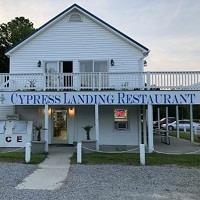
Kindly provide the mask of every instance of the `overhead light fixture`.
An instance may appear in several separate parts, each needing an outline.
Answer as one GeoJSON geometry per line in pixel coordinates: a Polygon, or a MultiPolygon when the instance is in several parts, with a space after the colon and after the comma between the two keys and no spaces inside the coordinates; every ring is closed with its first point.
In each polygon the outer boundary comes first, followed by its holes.
{"type": "MultiPolygon", "coordinates": [[[[48,108],[48,115],[50,116],[52,113],[52,108],[48,108]]],[[[45,113],[45,109],[42,109],[41,111],[44,115],[45,113]]]]}
{"type": "Polygon", "coordinates": [[[48,110],[48,114],[51,115],[52,111],[52,109],[50,107],[48,110]]]}
{"type": "Polygon", "coordinates": [[[74,107],[70,107],[68,110],[68,113],[70,117],[74,117],[75,115],[75,108],[74,107]]]}

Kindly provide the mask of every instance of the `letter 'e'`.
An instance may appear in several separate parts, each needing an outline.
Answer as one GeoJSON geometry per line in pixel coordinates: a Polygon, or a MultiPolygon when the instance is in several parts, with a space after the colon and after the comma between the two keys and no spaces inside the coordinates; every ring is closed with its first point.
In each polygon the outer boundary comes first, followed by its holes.
{"type": "Polygon", "coordinates": [[[17,142],[22,142],[22,136],[17,136],[17,142]]]}

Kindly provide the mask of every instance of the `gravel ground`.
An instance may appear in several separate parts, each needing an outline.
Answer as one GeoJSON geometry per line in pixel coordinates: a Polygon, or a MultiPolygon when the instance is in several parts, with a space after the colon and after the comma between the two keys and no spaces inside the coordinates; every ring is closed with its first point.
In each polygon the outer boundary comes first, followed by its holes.
{"type": "Polygon", "coordinates": [[[144,167],[136,166],[112,165],[72,165],[69,172],[67,180],[64,183],[61,189],[55,191],[35,190],[19,190],[15,189],[15,186],[22,181],[24,177],[33,172],[37,167],[32,165],[16,164],[0,163],[0,200],[57,200],[61,200],[65,199],[70,200],[143,200],[200,200],[200,170],[193,168],[187,168],[172,166],[165,166],[160,167],[156,166],[148,166],[144,167]]]}

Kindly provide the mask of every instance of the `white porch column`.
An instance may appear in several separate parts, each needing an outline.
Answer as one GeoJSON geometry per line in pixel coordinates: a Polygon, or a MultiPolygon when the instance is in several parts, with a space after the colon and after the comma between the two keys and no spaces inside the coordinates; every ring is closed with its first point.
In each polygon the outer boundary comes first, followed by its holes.
{"type": "Polygon", "coordinates": [[[96,141],[96,149],[98,152],[99,148],[99,105],[97,104],[95,104],[95,127],[96,141]]]}
{"type": "Polygon", "coordinates": [[[168,136],[168,129],[169,131],[168,123],[169,125],[168,120],[168,106],[166,106],[166,128],[167,134],[168,136]]]}
{"type": "Polygon", "coordinates": [[[158,107],[157,109],[157,113],[158,119],[157,117],[158,123],[158,130],[160,135],[160,107],[158,107]]]}
{"type": "Polygon", "coordinates": [[[190,138],[191,142],[194,142],[194,136],[193,123],[193,107],[191,103],[190,105],[190,138]]]}
{"type": "Polygon", "coordinates": [[[177,104],[176,107],[176,126],[177,138],[180,138],[179,123],[179,108],[177,104]]]}
{"type": "Polygon", "coordinates": [[[147,112],[146,114],[146,107],[144,104],[143,109],[143,142],[146,148],[147,144],[147,129],[146,122],[147,124],[146,116],[147,112]]]}
{"type": "Polygon", "coordinates": [[[45,127],[44,125],[45,133],[45,138],[44,136],[45,140],[45,152],[48,152],[48,128],[49,122],[48,109],[48,105],[45,105],[45,127]]]}
{"type": "Polygon", "coordinates": [[[149,153],[153,152],[154,150],[153,134],[153,108],[152,104],[148,104],[148,147],[149,153]]]}
{"type": "Polygon", "coordinates": [[[138,123],[139,121],[138,127],[139,135],[138,133],[139,137],[138,140],[139,144],[142,144],[142,135],[141,122],[141,106],[139,106],[138,111],[138,123]]]}

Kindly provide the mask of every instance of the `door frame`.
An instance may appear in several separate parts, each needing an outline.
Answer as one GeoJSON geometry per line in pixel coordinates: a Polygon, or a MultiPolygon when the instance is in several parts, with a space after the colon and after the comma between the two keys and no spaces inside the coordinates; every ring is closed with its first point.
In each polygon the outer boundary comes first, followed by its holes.
{"type": "Polygon", "coordinates": [[[54,108],[53,110],[55,111],[52,112],[51,119],[51,124],[52,122],[51,128],[52,126],[51,130],[52,128],[51,135],[51,139],[52,137],[51,142],[51,144],[68,144],[68,115],[67,110],[62,109],[58,108],[54,108]],[[57,111],[55,110],[60,111],[65,111],[66,113],[66,123],[65,121],[66,125],[66,140],[63,140],[62,142],[62,140],[58,142],[55,141],[54,136],[54,125],[53,112],[57,111]]]}
{"type": "Polygon", "coordinates": [[[60,62],[60,73],[63,73],[63,62],[72,62],[72,74],[74,70],[73,71],[74,67],[74,63],[73,60],[63,60],[58,62],[60,62]]]}

